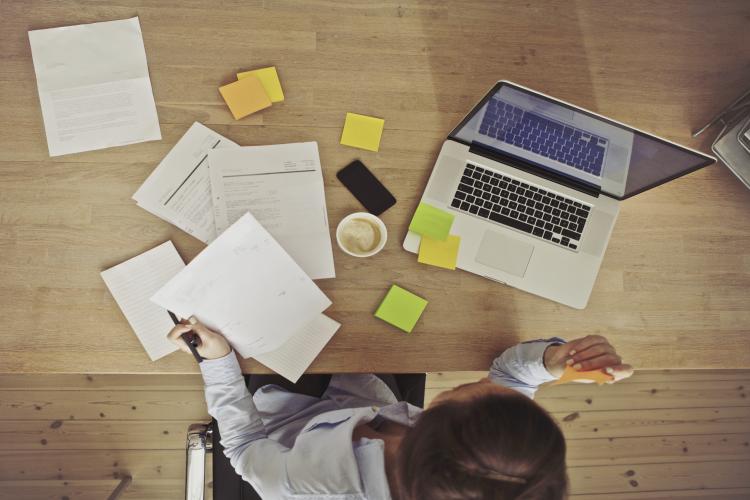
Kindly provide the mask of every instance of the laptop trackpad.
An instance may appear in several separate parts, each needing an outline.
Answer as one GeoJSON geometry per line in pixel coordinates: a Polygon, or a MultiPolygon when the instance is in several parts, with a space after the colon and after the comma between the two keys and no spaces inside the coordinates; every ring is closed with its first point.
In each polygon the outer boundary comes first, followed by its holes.
{"type": "Polygon", "coordinates": [[[485,233],[476,256],[476,261],[487,266],[500,270],[519,277],[523,277],[525,273],[534,248],[533,244],[523,242],[496,232],[488,230],[485,233]]]}

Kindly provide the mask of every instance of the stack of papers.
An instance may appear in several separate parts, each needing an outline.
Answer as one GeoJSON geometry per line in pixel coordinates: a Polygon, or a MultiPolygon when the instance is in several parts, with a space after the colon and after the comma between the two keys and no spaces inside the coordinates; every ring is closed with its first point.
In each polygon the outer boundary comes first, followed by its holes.
{"type": "Polygon", "coordinates": [[[316,142],[267,146],[241,147],[196,121],[177,143],[132,197],[138,205],[208,244],[245,213],[251,212],[312,279],[335,278],[335,272],[319,153],[316,142]]]}
{"type": "Polygon", "coordinates": [[[210,150],[208,157],[216,230],[219,234],[249,211],[279,243],[312,279],[335,278],[334,262],[327,214],[322,171],[316,142],[210,150]]]}
{"type": "Polygon", "coordinates": [[[152,297],[153,302],[183,318],[194,316],[203,324],[223,334],[235,350],[243,357],[253,357],[290,379],[304,371],[339,327],[338,323],[321,317],[323,311],[331,305],[330,301],[297,264],[251,214],[247,213],[223,233],[152,297]]]}
{"type": "Polygon", "coordinates": [[[167,339],[166,335],[173,327],[174,323],[167,311],[150,301],[150,297],[186,266],[170,240],[127,261],[102,272],[102,277],[128,322],[145,349],[151,360],[154,361],[176,350],[176,346],[167,339]]]}
{"type": "Polygon", "coordinates": [[[211,199],[211,187],[209,175],[208,156],[209,151],[224,148],[237,148],[237,144],[197,122],[195,122],[150,175],[133,196],[138,205],[153,214],[171,223],[205,243],[211,243],[217,236],[211,199]]]}
{"type": "Polygon", "coordinates": [[[137,17],[129,19],[31,31],[29,37],[50,157],[146,141],[162,139],[147,66],[146,57],[139,21],[137,17]]]}

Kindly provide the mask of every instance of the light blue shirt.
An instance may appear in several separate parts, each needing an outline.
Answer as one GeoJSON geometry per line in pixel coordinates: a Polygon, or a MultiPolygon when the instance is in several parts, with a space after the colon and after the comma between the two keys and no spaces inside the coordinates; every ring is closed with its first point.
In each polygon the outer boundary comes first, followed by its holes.
{"type": "MultiPolygon", "coordinates": [[[[326,391],[320,398],[292,393],[273,385],[263,386],[252,396],[247,389],[235,354],[231,353],[223,358],[205,361],[200,365],[205,383],[205,392],[209,413],[217,420],[225,452],[236,471],[249,482],[263,499],[328,500],[391,500],[385,469],[384,444],[381,440],[362,438],[353,443],[352,438],[356,426],[382,419],[413,427],[422,410],[405,402],[399,402],[386,384],[376,376],[369,374],[333,375],[326,391]]],[[[522,343],[509,349],[493,361],[489,374],[492,381],[532,397],[540,384],[554,379],[544,367],[542,354],[548,345],[563,343],[561,338],[522,343]]]]}

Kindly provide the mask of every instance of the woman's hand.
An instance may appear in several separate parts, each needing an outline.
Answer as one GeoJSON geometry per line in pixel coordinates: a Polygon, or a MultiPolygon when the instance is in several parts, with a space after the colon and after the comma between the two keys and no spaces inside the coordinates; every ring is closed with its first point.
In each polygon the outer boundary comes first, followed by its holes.
{"type": "Polygon", "coordinates": [[[613,376],[614,380],[610,383],[630,377],[633,373],[633,369],[629,364],[624,364],[613,346],[604,337],[597,335],[590,335],[562,345],[551,345],[544,352],[544,364],[550,374],[559,378],[562,374],[566,366],[572,365],[575,370],[580,371],[603,370],[613,376]]]}
{"type": "Polygon", "coordinates": [[[168,339],[174,343],[183,351],[190,354],[191,352],[185,341],[181,339],[181,335],[190,332],[194,333],[198,338],[200,342],[196,349],[201,356],[206,359],[217,359],[225,356],[232,350],[224,336],[209,329],[196,321],[195,317],[191,317],[188,324],[178,324],[168,333],[168,339]]]}

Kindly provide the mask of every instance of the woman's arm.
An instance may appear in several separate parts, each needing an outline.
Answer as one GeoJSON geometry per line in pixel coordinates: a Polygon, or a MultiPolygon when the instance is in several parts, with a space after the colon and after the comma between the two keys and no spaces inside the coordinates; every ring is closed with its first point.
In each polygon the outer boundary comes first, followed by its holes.
{"type": "Polygon", "coordinates": [[[549,347],[565,343],[564,339],[556,338],[532,341],[521,343],[508,349],[494,360],[489,371],[489,379],[493,382],[515,390],[531,398],[541,384],[559,378],[548,371],[544,363],[544,354],[549,347]]]}
{"type": "Polygon", "coordinates": [[[195,322],[188,325],[177,325],[168,335],[183,351],[190,352],[180,337],[183,333],[192,332],[200,338],[200,344],[197,348],[200,355],[206,358],[200,365],[205,385],[205,395],[209,414],[215,418],[218,423],[225,454],[236,471],[247,481],[265,498],[274,498],[281,497],[281,491],[286,475],[284,454],[289,449],[268,438],[266,430],[253,401],[252,396],[247,389],[236,356],[222,335],[212,331],[195,322]]]}
{"type": "Polygon", "coordinates": [[[532,398],[541,384],[559,378],[566,366],[572,365],[574,369],[583,371],[603,369],[614,376],[613,382],[632,376],[633,370],[630,365],[624,364],[614,348],[603,336],[591,335],[566,343],[563,339],[555,338],[521,343],[507,350],[495,359],[490,369],[489,378],[494,382],[516,390],[532,398]]]}

